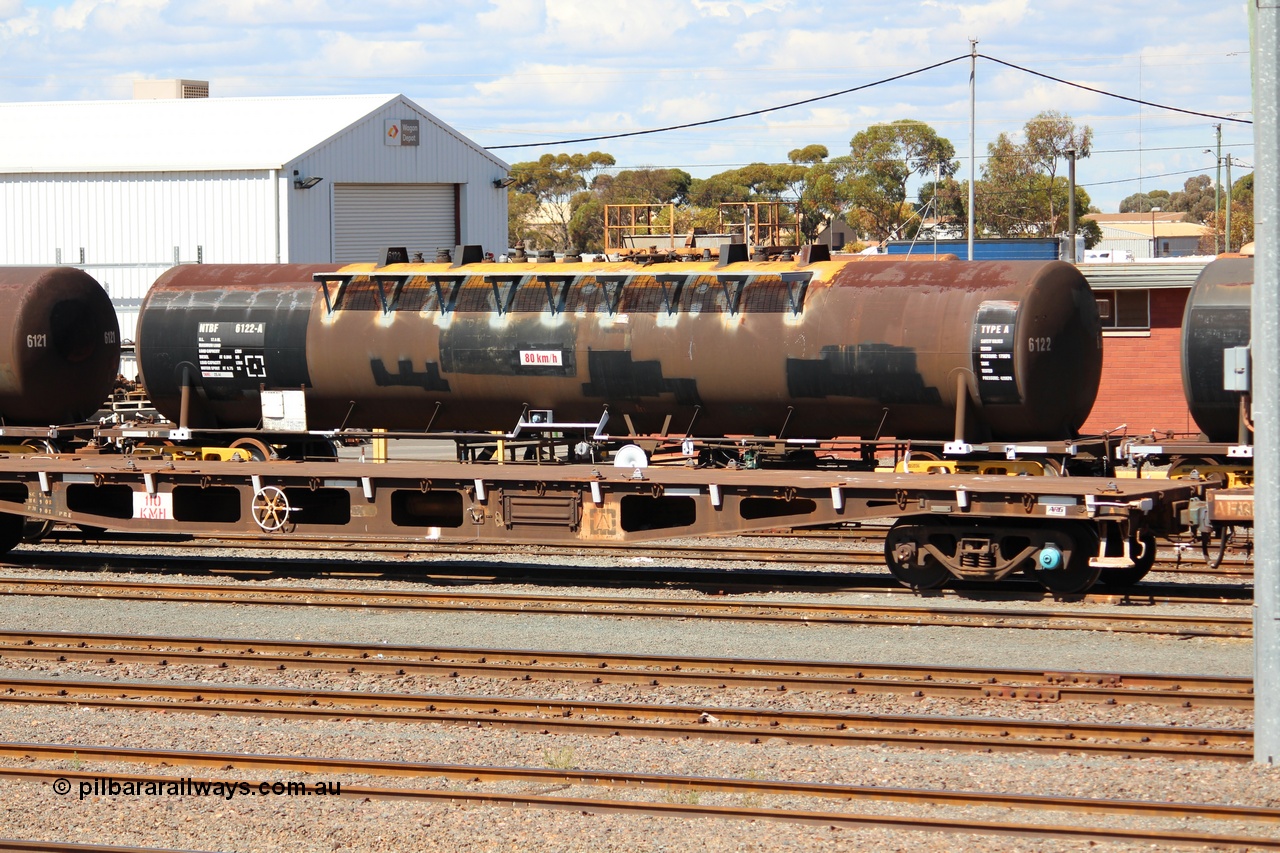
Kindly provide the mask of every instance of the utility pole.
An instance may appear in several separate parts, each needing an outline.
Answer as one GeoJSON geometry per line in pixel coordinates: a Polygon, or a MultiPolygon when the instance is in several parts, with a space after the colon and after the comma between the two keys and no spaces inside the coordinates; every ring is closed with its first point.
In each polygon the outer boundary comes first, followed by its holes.
{"type": "Polygon", "coordinates": [[[1218,123],[1216,127],[1216,155],[1215,196],[1215,254],[1217,254],[1219,247],[1218,231],[1221,224],[1221,214],[1220,201],[1222,156],[1221,152],[1222,124],[1218,123]]]}
{"type": "Polygon", "coordinates": [[[975,187],[977,178],[975,148],[975,124],[976,120],[975,97],[977,45],[979,40],[970,39],[971,47],[970,100],[970,175],[968,199],[968,230],[967,259],[971,261],[974,259],[975,199],[975,187]]]}
{"type": "Polygon", "coordinates": [[[1224,251],[1228,253],[1232,251],[1231,215],[1232,203],[1232,181],[1231,174],[1232,156],[1229,152],[1225,157],[1226,171],[1226,191],[1225,200],[1226,204],[1225,223],[1225,246],[1224,251]]]}
{"type": "Polygon", "coordinates": [[[1078,259],[1076,247],[1076,163],[1077,151],[1074,147],[1068,149],[1064,152],[1068,158],[1069,168],[1069,195],[1068,199],[1069,211],[1069,262],[1075,264],[1078,259]]]}
{"type": "Polygon", "coordinates": [[[1254,73],[1254,138],[1256,157],[1254,204],[1256,248],[1251,322],[1252,380],[1255,461],[1254,702],[1254,761],[1273,765],[1280,757],[1280,245],[1280,103],[1280,10],[1275,3],[1249,3],[1250,16],[1255,20],[1254,73]]]}

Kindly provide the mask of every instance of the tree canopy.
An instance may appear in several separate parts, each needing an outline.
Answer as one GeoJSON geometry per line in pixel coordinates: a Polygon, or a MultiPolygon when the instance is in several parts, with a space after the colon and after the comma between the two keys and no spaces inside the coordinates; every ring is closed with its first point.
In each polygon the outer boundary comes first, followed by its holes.
{"type": "MultiPolygon", "coordinates": [[[[709,230],[722,226],[722,203],[783,202],[782,223],[797,223],[804,241],[812,241],[824,226],[843,219],[855,228],[854,240],[877,241],[914,236],[925,218],[961,232],[967,227],[969,186],[954,177],[959,167],[953,144],[924,122],[902,119],[866,128],[851,137],[848,153],[832,152],[824,145],[809,144],[786,151],[785,162],[748,164],[698,178],[679,168],[613,169],[615,158],[608,153],[550,154],[512,167],[513,186],[509,190],[509,237],[541,248],[602,250],[604,205],[636,204],[674,207],[652,213],[680,234],[696,226],[709,230]]],[[[978,236],[1047,237],[1066,233],[1071,215],[1066,164],[1091,156],[1093,131],[1057,110],[1045,110],[1030,118],[1018,133],[1001,132],[988,146],[987,157],[974,188],[978,236]]],[[[1154,207],[1188,212],[1190,219],[1214,224],[1213,183],[1207,176],[1195,176],[1176,192],[1160,189],[1131,195],[1120,204],[1121,212],[1148,212],[1154,207]]],[[[1101,240],[1100,228],[1082,218],[1090,209],[1090,195],[1078,185],[1075,202],[1077,229],[1089,247],[1101,240]]],[[[1251,196],[1251,175],[1237,182],[1232,231],[1251,232],[1252,219],[1241,211],[1251,196]]]]}

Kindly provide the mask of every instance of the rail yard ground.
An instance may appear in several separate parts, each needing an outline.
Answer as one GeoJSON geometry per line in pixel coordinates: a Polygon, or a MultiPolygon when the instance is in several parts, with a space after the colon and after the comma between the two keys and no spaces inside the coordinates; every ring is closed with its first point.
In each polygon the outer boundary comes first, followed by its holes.
{"type": "MultiPolygon", "coordinates": [[[[1105,632],[958,627],[740,623],[715,620],[285,606],[8,595],[0,606],[0,631],[134,635],[140,644],[168,648],[160,638],[207,637],[316,643],[345,643],[367,647],[370,665],[319,669],[299,662],[273,667],[185,662],[42,657],[5,645],[0,661],[0,728],[7,733],[0,759],[0,838],[206,850],[790,850],[1150,850],[1171,847],[1280,846],[1280,771],[1238,760],[1252,722],[1248,708],[1203,703],[1188,682],[1189,705],[1125,698],[1090,702],[948,697],[926,687],[896,692],[676,683],[676,679],[555,678],[531,665],[538,651],[864,663],[903,664],[1060,672],[1249,676],[1253,651],[1249,639],[1105,632]],[[790,742],[786,724],[737,740],[721,739],[748,725],[730,719],[731,708],[881,716],[882,722],[840,725],[886,739],[845,745],[790,742]],[[378,668],[379,646],[506,650],[528,664],[528,677],[378,668]],[[84,779],[215,779],[257,790],[262,782],[343,783],[342,796],[112,794],[105,787],[83,789],[84,779]],[[999,719],[1045,725],[1022,749],[1010,749],[992,734],[989,746],[894,741],[914,733],[897,722],[906,717],[999,719]],[[1083,722],[1237,732],[1240,743],[1186,743],[1183,757],[1150,757],[1140,736],[1112,755],[1089,753],[1089,744],[1128,743],[1122,736],[1075,734],[1083,722]],[[557,723],[604,720],[609,702],[704,710],[695,727],[667,722],[645,734],[576,733],[557,723]],[[406,720],[378,720],[333,690],[376,698],[390,694],[437,695],[437,709],[406,720]],[[543,699],[546,722],[477,709],[470,718],[442,719],[451,702],[483,697],[543,699]],[[218,698],[230,686],[302,690],[316,718],[264,714],[280,701],[218,698]],[[1110,813],[1107,804],[1129,801],[1228,805],[1255,808],[1219,816],[1190,808],[1167,815],[1110,813]],[[106,701],[126,694],[135,700],[159,685],[197,686],[202,701],[169,697],[160,706],[121,708],[106,701]],[[1088,798],[1095,806],[1006,801],[940,802],[940,797],[967,793],[1088,798]],[[378,760],[376,767],[264,765],[264,756],[378,760]],[[39,700],[7,679],[63,681],[66,695],[39,700]],[[90,746],[170,751],[168,757],[95,753],[90,746]],[[735,790],[722,781],[793,783],[794,789],[735,790]],[[71,793],[59,796],[42,769],[64,774],[71,793]],[[801,782],[845,786],[824,796],[804,791],[801,782]],[[530,780],[494,768],[528,768],[550,774],[530,780]],[[42,755],[34,744],[69,746],[69,753],[42,755]],[[112,682],[95,701],[83,682],[112,682]],[[666,781],[626,782],[627,774],[660,774],[666,781]],[[464,765],[477,781],[434,765],[464,765]],[[1192,759],[1198,748],[1220,753],[1192,759]]],[[[273,579],[256,584],[421,590],[424,585],[379,579],[273,579]]],[[[688,590],[557,588],[549,594],[690,598],[688,590]]],[[[121,579],[120,575],[5,567],[0,578],[121,579]]],[[[864,593],[757,593],[743,598],[796,602],[866,599],[864,593]]],[[[1021,602],[951,600],[945,606],[1019,609],[1021,602]]],[[[1207,611],[1204,605],[1182,604],[1141,608],[1169,613],[1207,611]]],[[[1097,604],[1064,602],[1035,605],[1054,610],[1099,610],[1097,604]]],[[[549,592],[505,583],[471,591],[549,592]]],[[[162,578],[245,587],[241,579],[162,578]]],[[[255,549],[243,558],[260,563],[274,558],[255,549]]],[[[531,561],[515,548],[508,559],[531,561]]],[[[586,556],[573,563],[618,559],[586,556]]],[[[132,543],[124,553],[152,550],[132,543]]]]}

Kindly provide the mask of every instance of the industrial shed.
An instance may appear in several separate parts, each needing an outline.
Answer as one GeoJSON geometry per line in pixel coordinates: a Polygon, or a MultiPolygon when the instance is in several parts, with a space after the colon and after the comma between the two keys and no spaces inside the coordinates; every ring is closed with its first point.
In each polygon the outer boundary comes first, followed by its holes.
{"type": "Polygon", "coordinates": [[[500,253],[507,243],[507,191],[498,185],[509,167],[401,94],[309,97],[181,99],[0,104],[0,264],[75,265],[102,281],[118,308],[123,338],[132,339],[140,299],[160,273],[178,263],[373,262],[385,246],[402,246],[433,259],[436,249],[469,242],[500,253]]]}

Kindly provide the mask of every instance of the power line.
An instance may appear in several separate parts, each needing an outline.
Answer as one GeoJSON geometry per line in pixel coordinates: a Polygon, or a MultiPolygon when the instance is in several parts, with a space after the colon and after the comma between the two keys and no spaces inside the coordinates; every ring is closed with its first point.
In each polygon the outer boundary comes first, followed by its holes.
{"type": "MultiPolygon", "coordinates": [[[[970,55],[965,54],[953,58],[897,75],[854,87],[798,101],[738,114],[677,125],[611,134],[554,141],[487,146],[486,150],[498,150],[556,146],[648,135],[705,126],[788,109],[830,99],[903,79],[945,66],[966,58],[970,55]]],[[[1062,84],[1108,97],[1158,109],[1224,121],[1252,125],[1252,120],[1219,115],[1174,107],[1114,93],[1070,81],[1007,62],[985,54],[976,54],[982,58],[1013,69],[1062,84]]]]}
{"type": "Polygon", "coordinates": [[[978,54],[978,56],[1004,66],[1029,74],[1069,86],[1113,98],[1159,109],[1220,120],[1245,124],[1254,124],[1251,120],[1218,115],[1179,108],[1125,96],[1055,77],[1020,66],[983,54],[978,54]]]}
{"type": "Polygon", "coordinates": [[[542,143],[529,143],[488,146],[485,150],[497,150],[571,144],[637,136],[691,128],[729,121],[787,109],[837,97],[920,74],[967,58],[965,54],[950,59],[884,79],[839,91],[782,105],[765,108],[749,112],[684,124],[644,130],[542,143]]]}

